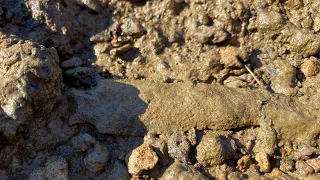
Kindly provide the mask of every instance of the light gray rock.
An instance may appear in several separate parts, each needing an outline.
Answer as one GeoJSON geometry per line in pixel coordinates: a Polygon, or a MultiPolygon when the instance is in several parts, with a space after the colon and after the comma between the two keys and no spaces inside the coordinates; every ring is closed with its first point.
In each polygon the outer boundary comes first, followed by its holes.
{"type": "Polygon", "coordinates": [[[189,162],[190,144],[190,143],[187,137],[184,133],[180,132],[176,132],[171,135],[168,140],[168,152],[171,156],[171,157],[175,158],[180,161],[184,163],[188,163],[189,162]]]}

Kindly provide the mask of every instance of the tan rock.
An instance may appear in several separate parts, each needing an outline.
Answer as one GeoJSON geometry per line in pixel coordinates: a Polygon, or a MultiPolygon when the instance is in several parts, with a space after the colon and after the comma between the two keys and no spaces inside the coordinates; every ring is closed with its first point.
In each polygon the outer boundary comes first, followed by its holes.
{"type": "Polygon", "coordinates": [[[143,144],[137,148],[133,150],[128,160],[128,169],[129,173],[135,176],[137,176],[141,174],[144,170],[149,170],[151,169],[157,164],[158,160],[159,160],[157,155],[148,144],[143,144]]]}
{"type": "Polygon", "coordinates": [[[197,147],[197,157],[196,157],[199,163],[206,167],[208,167],[222,164],[224,161],[229,159],[233,157],[233,156],[236,152],[236,148],[235,143],[233,140],[221,135],[219,135],[215,133],[208,133],[202,137],[201,141],[197,147]]]}
{"type": "Polygon", "coordinates": [[[312,159],[306,160],[306,163],[314,169],[315,173],[316,173],[320,172],[320,159],[319,158],[316,158],[312,159]]]}
{"type": "Polygon", "coordinates": [[[257,161],[260,168],[260,172],[269,172],[270,170],[270,163],[269,159],[268,154],[267,154],[263,152],[260,152],[255,155],[255,160],[257,161]]]}
{"type": "Polygon", "coordinates": [[[301,176],[306,176],[314,173],[314,169],[304,161],[297,161],[296,164],[296,173],[301,176]]]}
{"type": "Polygon", "coordinates": [[[252,162],[251,157],[248,155],[246,155],[242,157],[237,161],[237,166],[238,164],[237,168],[242,171],[248,169],[250,166],[252,162]]]}
{"type": "Polygon", "coordinates": [[[301,70],[304,74],[307,77],[311,77],[317,75],[319,72],[319,63],[317,59],[315,58],[311,58],[309,59],[305,59],[302,65],[301,66],[301,70]]]}
{"type": "Polygon", "coordinates": [[[243,65],[241,61],[245,61],[247,60],[247,56],[245,52],[238,48],[230,46],[223,48],[220,49],[221,61],[225,66],[226,67],[235,68],[239,68],[243,67],[243,65]]]}

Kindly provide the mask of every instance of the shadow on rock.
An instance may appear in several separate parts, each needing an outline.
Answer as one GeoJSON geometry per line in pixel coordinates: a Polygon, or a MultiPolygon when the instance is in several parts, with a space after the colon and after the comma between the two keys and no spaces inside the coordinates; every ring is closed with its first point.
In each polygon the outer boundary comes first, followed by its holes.
{"type": "Polygon", "coordinates": [[[122,135],[143,136],[148,132],[143,122],[140,121],[140,115],[144,114],[148,106],[139,96],[140,93],[138,89],[133,86],[108,80],[102,80],[96,87],[85,91],[72,88],[68,93],[69,103],[69,110],[71,113],[69,120],[69,125],[72,125],[84,123],[89,123],[93,125],[98,129],[99,133],[104,133],[116,135],[122,135]]]}

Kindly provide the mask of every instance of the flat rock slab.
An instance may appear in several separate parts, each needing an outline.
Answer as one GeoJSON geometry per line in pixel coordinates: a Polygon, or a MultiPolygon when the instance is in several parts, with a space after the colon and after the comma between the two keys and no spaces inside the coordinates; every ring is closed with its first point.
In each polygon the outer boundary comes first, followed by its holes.
{"type": "Polygon", "coordinates": [[[97,87],[87,90],[72,89],[68,92],[69,104],[69,108],[72,113],[69,119],[69,124],[72,125],[80,123],[89,123],[95,126],[100,133],[123,135],[144,136],[147,132],[155,134],[170,134],[178,130],[185,131],[194,128],[201,130],[205,129],[220,130],[229,130],[251,126],[270,125],[284,134],[278,134],[288,138],[294,138],[302,136],[301,133],[297,135],[297,131],[302,132],[309,129],[308,140],[312,136],[319,132],[319,128],[309,128],[310,124],[318,123],[318,120],[310,114],[304,106],[291,99],[280,96],[272,96],[265,91],[261,90],[236,89],[218,85],[199,84],[195,86],[187,83],[175,83],[171,84],[142,81],[123,80],[119,81],[107,80],[102,80],[97,87]],[[287,126],[292,129],[286,129],[287,126]]]}

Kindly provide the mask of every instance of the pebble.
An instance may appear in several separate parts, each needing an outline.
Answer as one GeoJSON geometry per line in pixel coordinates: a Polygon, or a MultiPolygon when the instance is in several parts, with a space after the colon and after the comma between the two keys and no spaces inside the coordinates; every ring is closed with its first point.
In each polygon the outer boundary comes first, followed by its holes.
{"type": "Polygon", "coordinates": [[[127,165],[129,173],[134,176],[138,176],[145,170],[150,170],[154,168],[157,163],[159,159],[157,155],[153,150],[150,145],[146,144],[142,144],[142,145],[133,150],[131,154],[128,159],[127,165]]]}
{"type": "Polygon", "coordinates": [[[90,171],[96,173],[102,171],[106,165],[109,158],[109,149],[108,151],[107,145],[100,143],[98,144],[96,144],[93,149],[92,148],[84,158],[83,163],[85,168],[90,171]]]}
{"type": "Polygon", "coordinates": [[[258,171],[263,172],[269,172],[271,167],[269,158],[268,154],[267,154],[264,152],[258,152],[255,156],[255,160],[257,161],[260,168],[260,170],[258,171]]]}
{"type": "Polygon", "coordinates": [[[301,66],[301,70],[306,77],[310,77],[315,76],[319,73],[319,64],[317,59],[315,58],[311,58],[309,59],[305,59],[302,64],[301,66]]]}
{"type": "Polygon", "coordinates": [[[91,135],[87,134],[79,134],[81,135],[72,138],[71,140],[72,148],[77,151],[84,152],[85,152],[97,143],[96,141],[91,135]]]}
{"type": "Polygon", "coordinates": [[[238,164],[237,168],[242,171],[243,171],[249,168],[252,163],[252,161],[250,155],[244,155],[246,156],[242,156],[237,162],[237,166],[238,164]]]}
{"type": "Polygon", "coordinates": [[[188,163],[189,162],[190,144],[190,143],[187,136],[183,133],[182,132],[178,132],[173,134],[169,137],[168,144],[168,152],[171,156],[171,157],[175,158],[180,161],[184,163],[188,163]]]}
{"type": "Polygon", "coordinates": [[[231,158],[235,155],[237,147],[236,146],[234,140],[228,138],[224,136],[213,133],[208,133],[203,136],[202,139],[197,147],[197,157],[196,157],[199,163],[206,167],[211,166],[222,164],[225,160],[227,160],[231,158]]]}
{"type": "Polygon", "coordinates": [[[141,24],[138,20],[130,18],[131,19],[126,19],[122,25],[120,27],[123,33],[123,34],[127,35],[131,35],[136,37],[140,37],[147,32],[146,31],[146,30],[141,24]]]}
{"type": "Polygon", "coordinates": [[[315,173],[316,173],[320,172],[320,158],[316,158],[312,159],[306,160],[306,163],[314,169],[315,173]]]}
{"type": "Polygon", "coordinates": [[[297,161],[296,164],[296,171],[298,175],[302,176],[306,176],[314,173],[314,169],[309,165],[306,162],[302,161],[297,161]]]}

